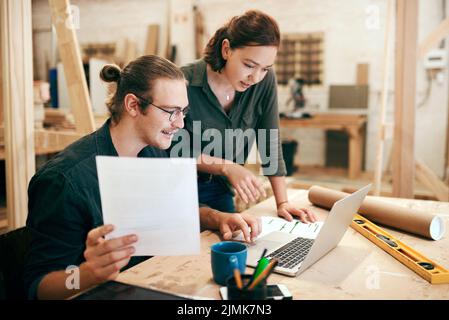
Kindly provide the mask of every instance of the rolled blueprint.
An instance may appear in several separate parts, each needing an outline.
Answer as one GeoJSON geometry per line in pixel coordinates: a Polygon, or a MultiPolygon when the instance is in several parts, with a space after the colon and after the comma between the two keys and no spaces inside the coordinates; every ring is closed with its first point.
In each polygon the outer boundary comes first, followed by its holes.
{"type": "MultiPolygon", "coordinates": [[[[370,198],[365,198],[358,212],[361,215],[373,222],[388,226],[426,237],[437,241],[443,237],[445,230],[444,220],[440,217],[434,214],[427,212],[408,208],[382,201],[370,198]]],[[[335,202],[348,195],[347,193],[317,186],[314,186],[309,189],[309,201],[315,205],[323,208],[330,209],[335,202]]]]}

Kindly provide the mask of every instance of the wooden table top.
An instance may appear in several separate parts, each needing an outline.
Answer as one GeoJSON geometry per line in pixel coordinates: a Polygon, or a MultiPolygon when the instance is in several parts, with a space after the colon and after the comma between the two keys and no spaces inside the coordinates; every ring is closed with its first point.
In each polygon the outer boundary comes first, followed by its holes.
{"type": "Polygon", "coordinates": [[[304,127],[329,129],[340,130],[346,129],[350,127],[359,128],[363,126],[367,122],[367,117],[364,115],[337,114],[322,113],[314,115],[310,118],[303,118],[299,119],[289,118],[280,118],[280,127],[304,127]]]}
{"type": "MultiPolygon", "coordinates": [[[[294,299],[449,299],[449,284],[432,285],[351,228],[350,227],[337,247],[297,277],[289,277],[273,273],[267,282],[285,284],[293,295],[294,299]]],[[[196,256],[164,257],[154,257],[120,274],[117,281],[179,294],[210,299],[220,299],[219,286],[213,282],[210,261],[210,246],[221,240],[217,233],[205,230],[201,235],[201,254],[196,256]]],[[[449,269],[449,239],[447,235],[439,241],[429,240],[388,228],[383,228],[413,248],[444,267],[449,269]]],[[[445,219],[446,225],[449,217],[449,203],[441,202],[377,197],[386,201],[412,208],[424,210],[440,215],[445,219]]],[[[288,190],[290,200],[298,206],[311,208],[321,219],[325,219],[328,211],[314,207],[307,199],[307,190],[288,190]]],[[[246,211],[256,215],[276,216],[274,199],[271,197],[246,211]]],[[[253,268],[247,268],[247,273],[252,273],[253,268]]]]}

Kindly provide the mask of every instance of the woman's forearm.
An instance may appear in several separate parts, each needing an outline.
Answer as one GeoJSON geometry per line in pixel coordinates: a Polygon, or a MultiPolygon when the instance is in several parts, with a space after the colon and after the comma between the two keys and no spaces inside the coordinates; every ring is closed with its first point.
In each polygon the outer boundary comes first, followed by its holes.
{"type": "Polygon", "coordinates": [[[280,204],[288,201],[287,190],[286,186],[285,177],[283,176],[268,176],[269,180],[271,184],[276,203],[276,206],[279,206],[280,204]]]}

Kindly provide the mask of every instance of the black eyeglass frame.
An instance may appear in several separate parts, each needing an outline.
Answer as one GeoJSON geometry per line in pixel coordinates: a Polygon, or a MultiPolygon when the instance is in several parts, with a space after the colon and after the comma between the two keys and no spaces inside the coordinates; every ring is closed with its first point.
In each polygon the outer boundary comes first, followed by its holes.
{"type": "Polygon", "coordinates": [[[173,107],[177,110],[169,111],[162,107],[154,104],[155,103],[150,102],[147,100],[138,95],[134,94],[139,100],[141,100],[148,105],[151,105],[162,111],[167,113],[171,116],[169,116],[169,121],[172,122],[176,120],[182,113],[182,115],[184,119],[189,110],[189,107],[186,107],[182,109],[181,107],[173,107]]]}

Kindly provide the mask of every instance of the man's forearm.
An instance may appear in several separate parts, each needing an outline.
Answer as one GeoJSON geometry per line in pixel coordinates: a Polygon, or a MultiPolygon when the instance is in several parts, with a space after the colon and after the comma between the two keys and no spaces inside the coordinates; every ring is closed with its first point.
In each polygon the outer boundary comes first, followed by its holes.
{"type": "Polygon", "coordinates": [[[98,282],[94,280],[92,276],[85,268],[82,263],[79,268],[79,273],[67,273],[65,270],[55,271],[48,274],[42,279],[38,287],[37,294],[37,299],[50,299],[54,300],[59,299],[65,299],[70,297],[93,286],[98,284],[98,282]],[[79,283],[79,288],[76,287],[79,283]],[[70,288],[75,285],[75,288],[70,288]],[[67,285],[69,281],[70,285],[67,285]]]}
{"type": "Polygon", "coordinates": [[[219,228],[219,219],[221,212],[218,211],[209,207],[201,207],[199,211],[200,211],[200,222],[201,226],[203,229],[216,230],[219,228]]]}

